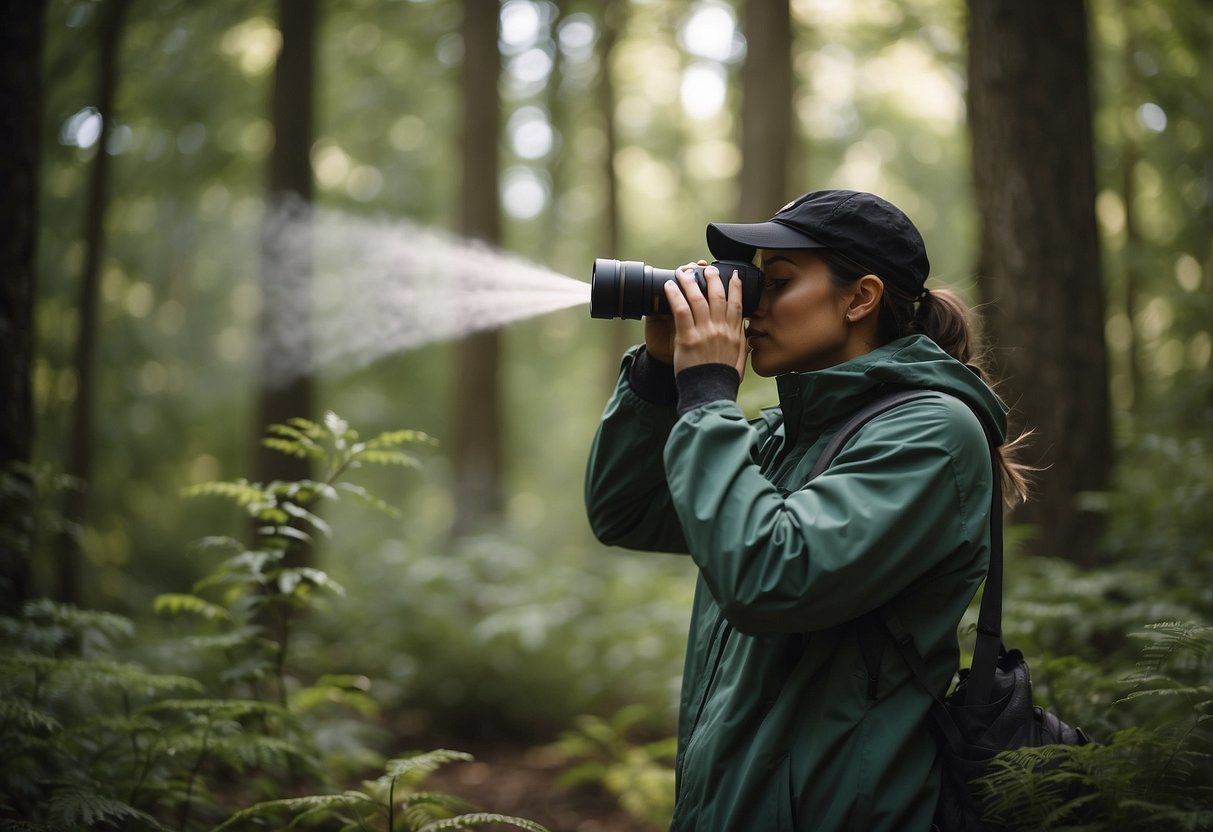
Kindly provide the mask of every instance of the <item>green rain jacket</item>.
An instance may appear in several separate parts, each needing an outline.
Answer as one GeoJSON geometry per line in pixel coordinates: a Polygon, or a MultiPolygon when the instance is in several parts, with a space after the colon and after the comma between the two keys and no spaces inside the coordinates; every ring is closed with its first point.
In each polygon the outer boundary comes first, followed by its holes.
{"type": "Polygon", "coordinates": [[[585,497],[592,528],[602,542],[643,550],[690,553],[699,573],[690,625],[680,702],[674,830],[927,831],[938,796],[939,772],[935,742],[926,725],[930,700],[893,648],[883,650],[876,699],[870,699],[855,618],[890,603],[911,631],[941,694],[958,667],[957,625],[987,571],[992,477],[986,431],[1002,441],[1006,408],[977,374],[922,336],[910,336],[830,369],[778,377],[780,406],[749,422],[735,401],[712,401],[679,417],[674,407],[642,400],[628,384],[635,351],[628,354],[590,453],[585,497]],[[810,467],[841,422],[889,385],[945,392],[900,406],[866,425],[819,478],[806,482],[810,467]]]}

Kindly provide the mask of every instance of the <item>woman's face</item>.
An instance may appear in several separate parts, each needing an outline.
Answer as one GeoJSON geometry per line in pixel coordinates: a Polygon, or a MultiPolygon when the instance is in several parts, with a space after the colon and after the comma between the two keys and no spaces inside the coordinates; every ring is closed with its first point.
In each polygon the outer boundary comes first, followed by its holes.
{"type": "Polygon", "coordinates": [[[758,376],[769,377],[790,372],[805,372],[833,366],[852,357],[851,334],[847,319],[851,295],[832,284],[826,263],[810,249],[762,250],[761,261],[765,281],[759,304],[746,326],[751,366],[758,376]]]}

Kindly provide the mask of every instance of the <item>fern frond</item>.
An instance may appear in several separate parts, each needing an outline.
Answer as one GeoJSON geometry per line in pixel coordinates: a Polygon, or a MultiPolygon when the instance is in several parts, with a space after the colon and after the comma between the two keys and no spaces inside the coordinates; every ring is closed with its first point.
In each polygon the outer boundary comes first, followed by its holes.
{"type": "Polygon", "coordinates": [[[388,448],[408,444],[423,444],[435,446],[439,443],[435,438],[421,431],[409,430],[399,430],[382,433],[363,444],[368,449],[388,448]]]}
{"type": "Polygon", "coordinates": [[[168,830],[152,816],[122,801],[107,797],[82,787],[68,787],[54,790],[49,799],[47,809],[49,819],[53,822],[75,828],[90,828],[98,824],[127,820],[139,821],[147,830],[168,830]]]}
{"type": "Polygon", "coordinates": [[[337,483],[337,488],[357,498],[364,503],[387,514],[395,519],[399,519],[403,515],[398,509],[372,494],[361,486],[346,482],[337,483]]]}
{"type": "Polygon", "coordinates": [[[238,719],[250,716],[270,716],[289,717],[289,713],[277,704],[260,700],[244,699],[167,699],[147,704],[141,709],[141,713],[155,713],[168,712],[186,714],[206,714],[219,718],[238,719]]]}
{"type": "Polygon", "coordinates": [[[298,519],[304,520],[327,537],[331,538],[332,534],[331,527],[321,518],[299,505],[289,501],[281,504],[281,507],[289,514],[298,519]]]}
{"type": "Polygon", "coordinates": [[[1213,695],[1213,687],[1207,686],[1176,686],[1174,687],[1163,687],[1145,690],[1132,691],[1114,702],[1118,704],[1138,699],[1153,697],[1207,697],[1213,695]]]}
{"type": "Polygon", "coordinates": [[[182,490],[182,496],[188,498],[206,496],[217,496],[232,500],[243,507],[270,500],[270,496],[260,485],[249,482],[243,478],[236,481],[222,481],[206,482],[188,486],[182,490]]]}
{"type": "Polygon", "coordinates": [[[67,832],[63,827],[21,820],[0,819],[0,832],[67,832]]]}
{"type": "Polygon", "coordinates": [[[340,417],[334,411],[327,411],[324,415],[324,425],[332,437],[335,439],[347,438],[350,432],[349,423],[340,417]]]}
{"type": "Polygon", "coordinates": [[[310,439],[315,440],[321,439],[325,434],[324,428],[316,422],[300,417],[295,417],[288,419],[285,424],[298,430],[310,439]]]}
{"type": "Polygon", "coordinates": [[[6,698],[0,698],[0,722],[10,729],[51,733],[58,731],[61,727],[59,722],[51,715],[22,701],[6,698]]]}
{"type": "Polygon", "coordinates": [[[230,620],[230,615],[226,609],[218,605],[210,603],[195,595],[180,593],[167,593],[159,596],[153,601],[153,612],[157,614],[167,614],[171,615],[192,614],[207,620],[230,620]]]}
{"type": "Polygon", "coordinates": [[[433,821],[420,828],[419,832],[446,832],[446,830],[456,830],[475,829],[486,824],[502,824],[507,825],[530,832],[549,832],[545,827],[533,821],[499,814],[482,812],[461,815],[452,818],[433,821]]]}
{"type": "Polygon", "coordinates": [[[81,609],[69,604],[62,604],[46,599],[39,599],[26,604],[23,609],[23,615],[26,620],[35,623],[45,621],[85,637],[99,639],[107,644],[133,637],[135,632],[134,624],[130,619],[112,613],[81,609]]]}
{"type": "Polygon", "coordinates": [[[338,596],[345,596],[345,590],[343,586],[335,581],[324,571],[309,567],[297,567],[299,568],[284,569],[277,580],[281,593],[289,595],[301,584],[326,590],[338,596]]]}
{"type": "Polygon", "coordinates": [[[365,718],[373,720],[379,716],[379,707],[375,699],[364,691],[331,684],[317,684],[297,690],[291,694],[288,704],[289,709],[294,713],[303,714],[327,705],[337,705],[349,708],[365,718]]]}
{"type": "Polygon", "coordinates": [[[420,464],[416,458],[399,450],[379,450],[369,449],[357,454],[355,458],[360,462],[377,465],[391,465],[408,468],[417,468],[420,464]]]}
{"type": "Polygon", "coordinates": [[[319,447],[306,445],[300,442],[276,437],[268,437],[261,440],[263,446],[297,458],[317,458],[323,456],[323,451],[319,447]]]}
{"type": "Polygon", "coordinates": [[[384,808],[361,792],[349,791],[340,794],[324,795],[314,795],[301,797],[277,799],[258,803],[234,814],[211,831],[216,832],[231,828],[241,821],[281,811],[314,813],[318,810],[327,810],[333,812],[358,805],[366,805],[382,813],[387,812],[384,808]]]}
{"type": "Polygon", "coordinates": [[[477,807],[467,800],[458,796],[440,792],[425,791],[409,794],[401,800],[402,814],[409,828],[417,828],[431,821],[476,811],[477,807]]]}
{"type": "Polygon", "coordinates": [[[417,782],[443,766],[453,762],[470,762],[475,758],[469,753],[444,749],[438,749],[405,758],[396,758],[388,761],[385,767],[385,775],[376,781],[386,786],[395,778],[404,778],[408,781],[417,782]]]}
{"type": "Polygon", "coordinates": [[[243,551],[244,545],[238,540],[229,536],[206,536],[190,544],[189,550],[191,553],[196,552],[207,551],[215,549],[224,549],[237,552],[243,551]]]}

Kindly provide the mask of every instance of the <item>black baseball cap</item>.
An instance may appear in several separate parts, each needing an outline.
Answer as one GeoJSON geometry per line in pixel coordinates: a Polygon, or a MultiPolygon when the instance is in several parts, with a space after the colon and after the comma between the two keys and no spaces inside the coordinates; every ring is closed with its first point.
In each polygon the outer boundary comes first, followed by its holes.
{"type": "Polygon", "coordinates": [[[707,243],[715,259],[751,262],[758,249],[788,249],[825,248],[835,250],[885,280],[896,280],[916,295],[922,291],[930,266],[921,234],[905,214],[889,202],[870,193],[847,190],[821,190],[808,193],[787,204],[768,221],[759,223],[712,223],[707,226],[707,243]]]}

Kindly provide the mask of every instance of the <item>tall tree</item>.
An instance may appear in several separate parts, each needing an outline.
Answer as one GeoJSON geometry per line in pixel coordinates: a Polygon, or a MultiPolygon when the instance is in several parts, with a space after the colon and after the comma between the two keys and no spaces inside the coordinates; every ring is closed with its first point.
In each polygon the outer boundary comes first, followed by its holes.
{"type": "Polygon", "coordinates": [[[742,71],[741,132],[742,163],[739,206],[739,217],[743,222],[764,220],[772,215],[789,197],[788,164],[793,132],[793,104],[792,27],[788,0],[746,0],[744,30],[747,45],[746,56],[742,71]]]}
{"type": "Polygon", "coordinates": [[[29,577],[34,493],[28,466],[31,461],[34,427],[31,390],[31,370],[33,346],[33,301],[36,271],[39,144],[43,94],[41,65],[45,22],[45,0],[5,0],[0,5],[0,18],[6,22],[0,37],[0,110],[6,114],[0,129],[0,180],[6,183],[6,198],[0,201],[0,419],[0,616],[16,616],[30,593],[29,577]]]}
{"type": "MultiPolygon", "coordinates": [[[[103,127],[92,162],[86,194],[83,265],[79,290],[78,313],[79,326],[74,354],[77,389],[72,411],[65,472],[80,482],[80,487],[67,491],[64,513],[68,522],[81,523],[85,520],[87,487],[91,478],[93,461],[94,395],[96,372],[95,356],[99,330],[99,288],[105,238],[104,219],[109,197],[110,155],[107,151],[108,138],[115,125],[114,104],[118,81],[118,57],[129,0],[107,0],[100,9],[97,85],[95,89],[96,105],[103,127]]],[[[65,603],[78,603],[82,598],[82,561],[78,538],[67,532],[59,537],[57,552],[57,598],[65,603]]]]}
{"type": "Polygon", "coordinates": [[[1084,509],[1077,497],[1107,488],[1112,461],[1100,248],[1094,208],[1095,188],[1087,22],[1082,0],[968,0],[969,117],[972,134],[972,164],[980,217],[979,287],[986,306],[995,362],[1017,421],[1037,432],[1034,444],[1040,466],[1036,498],[1021,510],[1019,520],[1038,526],[1035,551],[1063,556],[1089,566],[1097,561],[1102,522],[1098,514],[1084,509]]]}
{"type": "MultiPolygon", "coordinates": [[[[500,242],[501,226],[498,190],[499,170],[498,146],[501,129],[501,107],[498,90],[501,62],[498,40],[499,0],[463,0],[462,120],[460,206],[460,229],[465,237],[493,245],[500,242]]],[[[484,528],[502,511],[502,410],[499,372],[501,341],[496,331],[471,334],[458,344],[454,473],[455,515],[452,535],[460,537],[484,528]]]]}
{"type": "MultiPolygon", "coordinates": [[[[610,259],[619,257],[622,241],[620,207],[620,178],[617,168],[618,134],[615,121],[616,96],[612,66],[615,50],[623,29],[626,4],[620,0],[604,0],[599,6],[599,33],[596,45],[598,64],[598,73],[595,92],[604,138],[604,147],[602,172],[604,187],[604,212],[602,249],[610,259]]],[[[615,320],[610,323],[609,355],[620,356],[628,345],[635,332],[633,325],[623,320],[615,320]]],[[[608,363],[609,383],[613,386],[616,376],[616,367],[608,363]]]]}
{"type": "MultiPolygon", "coordinates": [[[[316,0],[278,0],[281,46],[274,72],[270,108],[275,140],[268,164],[267,211],[261,242],[262,301],[259,325],[260,339],[255,437],[260,437],[267,425],[312,415],[311,340],[310,309],[311,305],[310,206],[313,191],[310,151],[314,136],[314,91],[316,32],[316,0]],[[290,354],[290,367],[283,367],[281,350],[290,354]]],[[[260,482],[301,480],[311,476],[309,461],[271,451],[258,443],[255,464],[256,477],[260,482]]],[[[296,563],[309,559],[305,547],[292,547],[291,558],[296,563]]]]}

